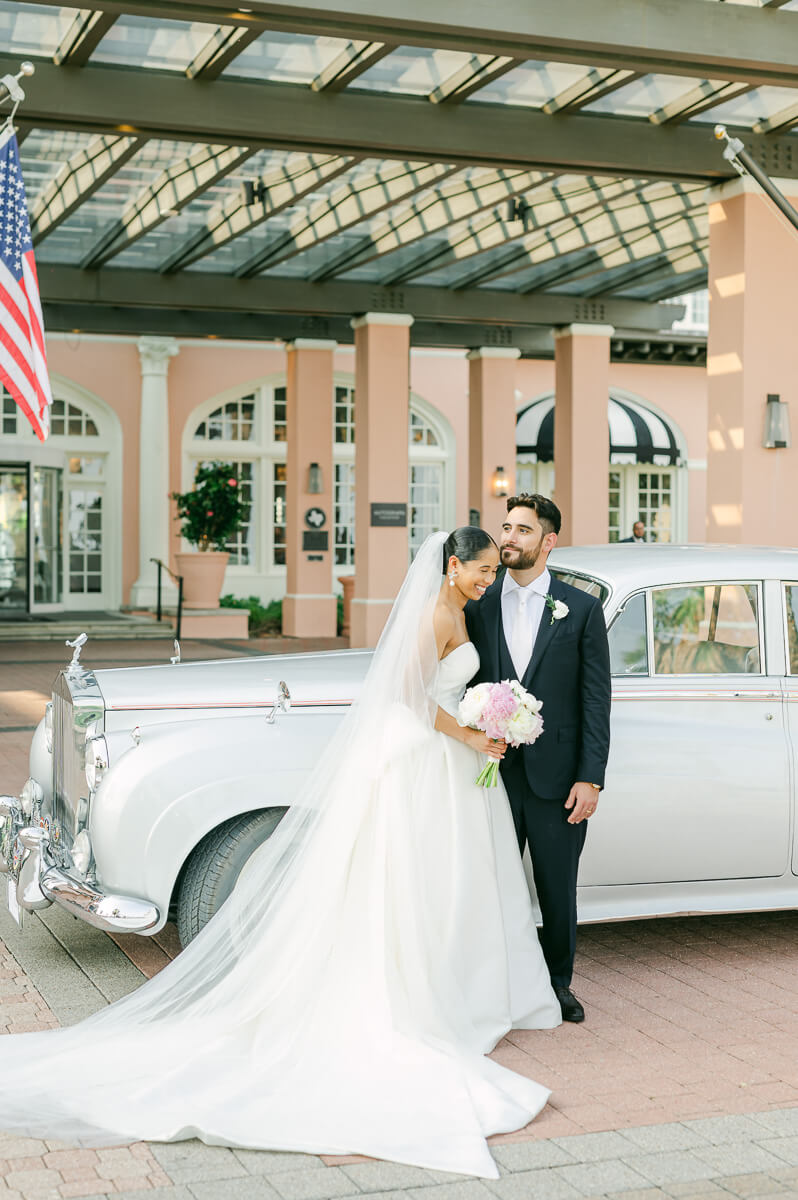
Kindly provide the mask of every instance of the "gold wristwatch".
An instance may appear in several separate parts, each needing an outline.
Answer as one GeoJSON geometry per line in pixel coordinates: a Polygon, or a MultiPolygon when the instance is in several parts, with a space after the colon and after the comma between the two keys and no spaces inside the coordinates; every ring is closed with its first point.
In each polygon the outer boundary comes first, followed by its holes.
{"type": "Polygon", "coordinates": [[[589,785],[593,788],[598,792],[602,791],[602,786],[596,783],[591,782],[589,785]]]}

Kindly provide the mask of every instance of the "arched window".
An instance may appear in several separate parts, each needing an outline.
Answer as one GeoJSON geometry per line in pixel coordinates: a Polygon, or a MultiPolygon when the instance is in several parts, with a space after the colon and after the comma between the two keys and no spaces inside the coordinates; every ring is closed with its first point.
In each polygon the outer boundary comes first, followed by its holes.
{"type": "MultiPolygon", "coordinates": [[[[200,406],[191,417],[184,435],[183,489],[190,487],[199,463],[218,459],[229,464],[247,503],[247,515],[243,527],[227,547],[230,554],[228,585],[240,591],[247,589],[265,598],[280,594],[286,558],[286,446],[287,432],[286,387],[281,377],[252,387],[241,395],[226,394],[200,406]]],[[[408,418],[409,473],[409,536],[411,556],[429,532],[453,523],[452,432],[445,419],[420,397],[413,395],[408,418]]],[[[354,385],[351,376],[336,375],[332,394],[334,477],[333,565],[341,573],[351,572],[355,565],[354,453],[355,447],[354,385]]]]}
{"type": "Polygon", "coordinates": [[[246,516],[241,528],[226,546],[230,556],[228,567],[255,593],[266,596],[278,590],[273,581],[282,574],[286,553],[286,390],[284,385],[268,383],[256,386],[243,394],[207,402],[195,411],[184,437],[184,487],[190,489],[198,464],[219,459],[229,464],[231,473],[238,481],[241,495],[246,504],[246,516]]]}
{"type": "MultiPolygon", "coordinates": [[[[420,397],[412,394],[408,418],[409,488],[408,523],[409,549],[411,560],[427,535],[452,523],[450,447],[452,440],[444,418],[420,397]]],[[[355,443],[354,386],[341,383],[335,387],[335,491],[334,550],[336,567],[353,570],[355,562],[355,508],[354,453],[355,443]]]]}

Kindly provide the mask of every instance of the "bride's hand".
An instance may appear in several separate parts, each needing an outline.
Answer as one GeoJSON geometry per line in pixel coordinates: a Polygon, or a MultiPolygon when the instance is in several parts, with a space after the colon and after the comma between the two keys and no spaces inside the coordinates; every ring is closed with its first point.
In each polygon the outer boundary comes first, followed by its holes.
{"type": "Polygon", "coordinates": [[[501,760],[506,752],[507,746],[505,739],[497,740],[490,739],[483,731],[468,729],[467,743],[478,752],[496,760],[501,760]]]}

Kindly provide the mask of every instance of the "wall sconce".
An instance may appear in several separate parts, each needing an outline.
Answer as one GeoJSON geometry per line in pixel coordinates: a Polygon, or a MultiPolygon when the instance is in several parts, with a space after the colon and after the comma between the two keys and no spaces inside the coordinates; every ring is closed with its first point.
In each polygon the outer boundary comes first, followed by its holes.
{"type": "Polygon", "coordinates": [[[768,394],[766,403],[764,429],[762,444],[764,448],[789,448],[791,444],[789,409],[788,403],[781,401],[779,394],[768,394]]]}
{"type": "Polygon", "coordinates": [[[307,490],[307,494],[321,494],[324,489],[322,470],[318,462],[311,462],[308,469],[307,490]]]}
{"type": "Polygon", "coordinates": [[[492,478],[492,492],[494,497],[498,498],[507,497],[509,490],[509,481],[503,466],[497,466],[492,478]]]}

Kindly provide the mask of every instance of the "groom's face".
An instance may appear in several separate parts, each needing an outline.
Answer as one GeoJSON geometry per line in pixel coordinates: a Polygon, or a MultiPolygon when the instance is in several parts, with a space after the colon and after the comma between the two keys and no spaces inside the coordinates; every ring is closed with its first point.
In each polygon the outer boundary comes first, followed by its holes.
{"type": "Polygon", "coordinates": [[[501,563],[510,570],[522,571],[530,569],[536,566],[541,556],[547,557],[554,535],[545,533],[534,510],[523,506],[516,506],[507,516],[502,528],[500,540],[501,563]]]}

